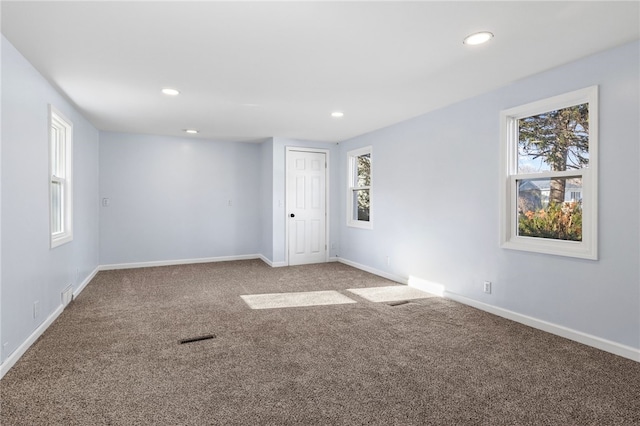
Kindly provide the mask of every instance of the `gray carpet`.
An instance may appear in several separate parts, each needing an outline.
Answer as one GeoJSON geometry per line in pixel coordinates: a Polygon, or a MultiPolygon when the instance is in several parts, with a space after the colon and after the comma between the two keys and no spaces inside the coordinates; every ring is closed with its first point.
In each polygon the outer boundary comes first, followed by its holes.
{"type": "Polygon", "coordinates": [[[375,425],[470,424],[503,425],[547,424],[556,425],[637,425],[640,421],[640,364],[440,298],[428,298],[397,306],[371,302],[347,292],[358,303],[281,309],[251,310],[239,296],[245,294],[331,290],[391,285],[388,281],[338,263],[271,269],[260,261],[229,262],[101,272],[0,382],[1,425],[277,425],[302,424],[325,425],[375,425]],[[181,345],[179,340],[213,333],[217,338],[181,345]]]}
{"type": "Polygon", "coordinates": [[[354,293],[363,298],[372,302],[387,302],[406,301],[431,297],[435,297],[434,295],[422,291],[415,288],[404,285],[394,285],[392,286],[348,289],[349,292],[354,293]]]}

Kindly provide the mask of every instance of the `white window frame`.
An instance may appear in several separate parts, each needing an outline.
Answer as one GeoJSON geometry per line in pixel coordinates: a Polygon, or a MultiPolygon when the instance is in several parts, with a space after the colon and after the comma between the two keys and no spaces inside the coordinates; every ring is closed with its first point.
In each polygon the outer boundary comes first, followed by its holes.
{"type": "Polygon", "coordinates": [[[597,229],[598,193],[597,189],[598,163],[598,86],[593,86],[501,111],[500,118],[501,137],[500,216],[500,240],[502,248],[597,260],[597,229]],[[587,168],[575,170],[543,172],[528,174],[518,174],[518,120],[550,111],[569,107],[585,103],[589,103],[589,164],[587,168]],[[515,181],[556,177],[582,177],[582,241],[567,241],[536,237],[518,236],[517,185],[515,181]]]}
{"type": "Polygon", "coordinates": [[[48,128],[49,144],[49,208],[50,230],[50,247],[54,248],[73,240],[73,182],[72,178],[73,164],[73,124],[53,106],[49,105],[49,124],[48,128]],[[61,199],[58,204],[61,208],[60,214],[62,219],[62,230],[54,233],[54,218],[53,185],[61,185],[61,199]],[[54,145],[54,138],[58,137],[58,143],[54,145]],[[53,167],[55,162],[59,162],[57,166],[53,167]],[[60,173],[55,174],[56,170],[60,173]]]}
{"type": "Polygon", "coordinates": [[[348,178],[347,187],[347,226],[366,229],[373,229],[373,193],[372,189],[373,185],[373,159],[372,146],[367,146],[347,152],[347,164],[348,168],[347,173],[348,178]],[[365,221],[354,219],[352,214],[354,210],[353,199],[353,192],[359,190],[369,190],[369,200],[370,204],[369,217],[369,221],[365,221]],[[357,171],[355,166],[357,157],[367,154],[370,155],[371,166],[370,175],[370,185],[354,187],[353,184],[357,171]]]}

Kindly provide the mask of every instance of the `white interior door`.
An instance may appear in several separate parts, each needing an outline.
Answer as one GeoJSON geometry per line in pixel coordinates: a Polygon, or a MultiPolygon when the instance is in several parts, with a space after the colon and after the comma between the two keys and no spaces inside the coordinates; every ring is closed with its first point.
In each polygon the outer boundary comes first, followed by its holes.
{"type": "Polygon", "coordinates": [[[287,160],[287,208],[289,265],[295,265],[326,262],[326,153],[298,151],[288,151],[287,160]]]}

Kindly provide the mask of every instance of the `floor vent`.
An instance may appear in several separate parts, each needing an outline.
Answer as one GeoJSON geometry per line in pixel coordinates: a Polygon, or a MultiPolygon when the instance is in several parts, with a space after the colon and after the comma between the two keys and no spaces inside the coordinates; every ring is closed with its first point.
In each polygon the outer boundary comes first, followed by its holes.
{"type": "Polygon", "coordinates": [[[406,300],[404,301],[400,301],[388,303],[388,305],[393,307],[394,306],[398,306],[405,305],[411,303],[411,302],[406,300]]]}
{"type": "Polygon", "coordinates": [[[211,334],[210,335],[206,335],[195,337],[180,340],[179,343],[180,344],[192,343],[194,342],[206,340],[213,339],[217,336],[211,334]]]}
{"type": "Polygon", "coordinates": [[[69,286],[63,290],[61,294],[61,299],[63,307],[65,307],[72,301],[73,297],[73,290],[72,286],[69,286]]]}

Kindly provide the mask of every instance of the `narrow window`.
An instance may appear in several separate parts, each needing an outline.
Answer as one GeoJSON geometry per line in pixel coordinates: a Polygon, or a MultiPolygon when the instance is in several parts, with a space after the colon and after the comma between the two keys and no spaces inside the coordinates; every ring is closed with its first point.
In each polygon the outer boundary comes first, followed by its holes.
{"type": "Polygon", "coordinates": [[[50,180],[49,185],[50,191],[50,237],[51,249],[72,240],[73,236],[72,205],[72,123],[50,105],[49,116],[49,132],[50,180]]]}
{"type": "Polygon", "coordinates": [[[503,111],[501,115],[502,133],[502,209],[503,213],[501,243],[506,248],[592,259],[597,259],[597,172],[597,87],[588,88],[503,111]]]}
{"type": "Polygon", "coordinates": [[[372,228],[371,205],[371,180],[372,147],[366,147],[348,152],[348,171],[349,181],[347,207],[348,205],[347,222],[349,226],[365,228],[372,228]]]}

